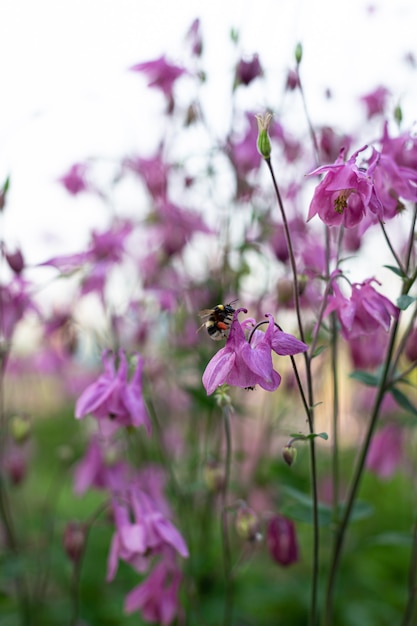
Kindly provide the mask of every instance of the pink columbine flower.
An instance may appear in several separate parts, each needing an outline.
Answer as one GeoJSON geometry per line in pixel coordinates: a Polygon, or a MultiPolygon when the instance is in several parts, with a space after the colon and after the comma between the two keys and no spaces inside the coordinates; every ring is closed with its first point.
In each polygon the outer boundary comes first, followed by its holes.
{"type": "Polygon", "coordinates": [[[389,424],[380,429],[373,437],[366,460],[366,467],[384,480],[392,476],[400,463],[403,456],[403,430],[394,424],[389,424]]]}
{"type": "Polygon", "coordinates": [[[142,393],[142,381],[143,359],[138,355],[136,368],[130,381],[128,381],[128,365],[124,351],[118,350],[119,365],[116,371],[116,355],[107,350],[103,355],[104,373],[92,384],[86,388],[76,403],[75,417],[79,419],[89,414],[104,422],[106,430],[114,430],[119,426],[129,426],[138,427],[142,425],[151,433],[151,423],[146,408],[142,393]]]}
{"type": "Polygon", "coordinates": [[[148,86],[156,88],[161,90],[171,104],[173,104],[173,90],[176,80],[188,72],[187,70],[179,66],[173,64],[167,61],[164,55],[156,59],[151,61],[139,63],[129,68],[132,71],[144,73],[149,78],[148,86]]]}
{"type": "Polygon", "coordinates": [[[178,612],[179,605],[178,596],[178,592],[181,580],[181,574],[177,567],[164,560],[156,564],[147,579],[127,594],[124,605],[124,611],[129,614],[137,610],[141,612],[142,617],[147,621],[154,622],[163,626],[168,626],[174,619],[178,612]]]}
{"type": "Polygon", "coordinates": [[[287,566],[297,561],[299,557],[298,545],[296,535],[294,523],[290,520],[281,515],[275,515],[268,523],[266,538],[269,551],[273,559],[282,566],[287,566]]]}
{"type": "Polygon", "coordinates": [[[241,308],[235,312],[226,345],[214,355],[204,371],[202,380],[208,395],[212,394],[219,385],[226,384],[243,388],[253,387],[257,385],[268,391],[273,391],[278,388],[282,377],[273,369],[272,350],[281,355],[293,355],[307,350],[308,346],[294,337],[277,329],[272,315],[268,314],[269,322],[266,332],[254,330],[250,344],[245,335],[243,328],[238,319],[238,313],[247,310],[241,308]]]}
{"type": "Polygon", "coordinates": [[[126,158],[123,163],[123,166],[139,175],[143,180],[151,196],[156,200],[165,200],[167,196],[168,182],[168,177],[170,166],[164,162],[162,154],[162,147],[160,147],[156,155],[149,158],[144,158],[137,156],[126,158]]]}
{"type": "Polygon", "coordinates": [[[399,314],[399,309],[392,304],[390,300],[378,292],[372,287],[371,283],[377,281],[372,278],[360,283],[356,283],[352,285],[352,292],[350,298],[344,296],[335,280],[333,280],[333,294],[329,296],[328,304],[324,313],[326,316],[334,310],[341,325],[341,334],[347,340],[363,335],[368,335],[373,333],[380,327],[386,332],[388,332],[392,318],[397,319],[399,314]]]}
{"type": "Polygon", "coordinates": [[[88,166],[84,163],[74,163],[71,167],[65,174],[58,178],[58,182],[60,182],[71,195],[77,195],[83,191],[87,191],[91,189],[91,186],[87,179],[88,166]]]}
{"type": "Polygon", "coordinates": [[[369,210],[377,214],[382,214],[382,206],[375,195],[372,172],[360,169],[356,164],[356,159],[359,153],[366,148],[362,148],[353,154],[348,161],[344,162],[344,148],[340,153],[338,158],[334,164],[322,166],[309,173],[308,175],[327,174],[316,188],[311,202],[307,219],[310,220],[314,215],[318,214],[322,221],[329,226],[338,226],[343,224],[347,228],[353,228],[359,224],[369,210]]]}
{"type": "Polygon", "coordinates": [[[235,85],[239,85],[241,84],[247,86],[256,78],[263,75],[263,73],[258,54],[254,54],[251,59],[241,59],[237,65],[236,69],[235,78],[235,85]]]}
{"type": "Polygon", "coordinates": [[[390,91],[386,88],[382,86],[379,86],[373,91],[361,97],[360,101],[364,103],[367,111],[367,118],[370,119],[375,116],[384,113],[386,107],[388,96],[390,95],[390,91]]]}
{"type": "Polygon", "coordinates": [[[123,560],[128,563],[139,572],[146,570],[151,556],[168,551],[175,551],[185,559],[189,556],[188,549],[182,536],[172,522],[156,507],[153,499],[141,489],[134,485],[125,491],[120,501],[114,500],[113,509],[116,528],[111,543],[108,561],[107,580],[111,581],[115,577],[119,559],[123,560]]]}

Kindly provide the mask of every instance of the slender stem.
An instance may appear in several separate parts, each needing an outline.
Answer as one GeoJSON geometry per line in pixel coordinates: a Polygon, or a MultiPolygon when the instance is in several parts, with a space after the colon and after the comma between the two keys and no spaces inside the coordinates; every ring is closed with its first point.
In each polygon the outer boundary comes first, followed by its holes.
{"type": "Polygon", "coordinates": [[[381,405],[388,387],[388,375],[396,337],[399,325],[399,321],[395,319],[391,331],[390,340],[384,367],[377,393],[368,429],[360,454],[356,467],[352,483],[335,538],[335,542],[330,566],[328,582],[326,593],[325,612],[324,622],[326,626],[333,626],[333,601],[335,582],[347,529],[362,477],[368,451],[378,419],[381,405]]]}
{"type": "Polygon", "coordinates": [[[337,523],[339,515],[339,422],[339,395],[338,364],[338,337],[336,321],[336,317],[333,312],[331,315],[331,332],[332,336],[331,347],[331,362],[333,390],[333,409],[332,413],[333,425],[332,458],[332,472],[333,494],[333,522],[337,523]]]}
{"type": "Polygon", "coordinates": [[[225,477],[223,487],[221,494],[221,503],[222,507],[221,516],[221,530],[223,545],[223,560],[225,583],[225,591],[223,621],[223,626],[231,626],[232,622],[233,606],[233,584],[231,560],[231,551],[227,517],[227,499],[230,481],[231,460],[232,452],[230,418],[230,412],[228,407],[224,407],[223,412],[226,448],[225,469],[225,477]]]}
{"type": "MultiPolygon", "coordinates": [[[[313,514],[313,555],[310,610],[309,615],[309,622],[310,626],[316,626],[317,622],[317,605],[318,585],[319,563],[319,530],[318,507],[317,473],[316,452],[315,437],[309,440],[310,454],[311,486],[312,492],[313,514]]],[[[292,272],[293,282],[294,300],[299,332],[301,340],[305,342],[305,335],[301,316],[300,295],[297,270],[295,258],[290,231],[283,203],[270,158],[265,159],[269,169],[283,222],[292,272]]],[[[305,406],[310,435],[314,432],[314,399],[311,366],[311,358],[308,352],[303,353],[304,358],[306,375],[308,401],[305,401],[304,393],[301,394],[305,406]]],[[[301,384],[298,375],[296,380],[301,390],[301,384]]]]}
{"type": "Polygon", "coordinates": [[[401,626],[412,626],[412,621],[416,606],[417,596],[417,521],[416,521],[413,528],[413,536],[412,549],[410,559],[408,583],[408,597],[402,621],[401,622],[401,626]]]}
{"type": "Polygon", "coordinates": [[[405,273],[405,269],[400,259],[392,245],[392,244],[386,232],[384,225],[384,223],[380,219],[380,224],[384,237],[389,248],[399,268],[404,275],[405,273]]]}

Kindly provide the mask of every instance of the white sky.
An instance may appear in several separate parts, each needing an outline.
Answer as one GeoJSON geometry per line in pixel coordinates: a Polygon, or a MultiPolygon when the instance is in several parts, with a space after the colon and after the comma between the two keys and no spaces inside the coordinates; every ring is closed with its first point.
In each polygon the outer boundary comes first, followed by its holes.
{"type": "Polygon", "coordinates": [[[0,6],[0,183],[9,173],[12,181],[9,204],[0,223],[4,236],[13,243],[20,244],[31,262],[40,261],[48,256],[48,241],[64,252],[81,250],[89,227],[101,224],[104,210],[90,195],[73,199],[54,181],[74,163],[95,155],[113,158],[132,152],[143,154],[159,140],[159,128],[153,129],[149,122],[156,95],[147,91],[145,79],[126,70],[132,64],[153,59],[165,52],[171,59],[181,61],[184,36],[194,18],[201,17],[205,46],[205,59],[212,87],[208,89],[214,119],[221,129],[230,91],[230,74],[234,61],[229,36],[230,27],[240,30],[240,49],[247,54],[258,52],[269,77],[276,76],[276,83],[269,84],[267,93],[258,92],[260,108],[272,98],[278,99],[286,69],[291,66],[295,44],[301,40],[304,50],[302,74],[312,117],[315,122],[334,122],[351,128],[354,99],[382,83],[391,89],[402,104],[406,121],[410,126],[417,117],[417,73],[404,63],[403,56],[410,51],[417,57],[417,2],[413,0],[374,0],[372,14],[361,0],[2,0],[0,6]],[[323,107],[322,95],[326,86],[331,88],[336,98],[328,108],[323,107]]]}

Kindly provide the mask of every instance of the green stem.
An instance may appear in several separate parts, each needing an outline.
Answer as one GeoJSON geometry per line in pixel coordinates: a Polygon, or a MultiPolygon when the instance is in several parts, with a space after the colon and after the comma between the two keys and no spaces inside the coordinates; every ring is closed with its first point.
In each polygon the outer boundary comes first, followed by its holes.
{"type": "MultiPolygon", "coordinates": [[[[319,539],[318,501],[317,478],[317,471],[315,437],[309,440],[310,452],[311,486],[312,491],[313,513],[313,555],[310,610],[309,615],[309,622],[310,626],[316,626],[317,622],[317,605],[318,585],[319,563],[319,539]]],[[[293,282],[294,300],[300,338],[305,343],[305,337],[303,325],[301,317],[300,294],[297,270],[291,236],[285,210],[270,158],[266,158],[265,160],[270,172],[280,212],[282,218],[292,273],[293,282]]],[[[311,366],[311,358],[307,351],[303,353],[304,358],[308,393],[308,400],[306,404],[304,393],[301,394],[304,403],[310,434],[314,433],[314,403],[313,388],[311,366]]],[[[301,390],[300,381],[298,377],[297,381],[301,390]]]]}
{"type": "Polygon", "coordinates": [[[395,320],[391,331],[390,340],[384,367],[382,374],[368,428],[356,467],[352,483],[339,525],[336,533],[326,592],[324,626],[333,626],[333,598],[337,572],[339,567],[342,550],[348,526],[361,481],[368,451],[375,429],[378,419],[381,405],[388,387],[388,375],[396,337],[399,325],[399,321],[395,320]]]}
{"type": "Polygon", "coordinates": [[[403,618],[401,622],[401,626],[410,626],[414,623],[413,618],[416,609],[417,591],[417,521],[416,521],[413,528],[413,536],[412,549],[410,559],[408,583],[408,596],[403,618]]]}
{"type": "Polygon", "coordinates": [[[227,516],[227,498],[230,481],[231,459],[232,453],[231,434],[229,409],[226,406],[223,410],[226,448],[225,471],[225,476],[223,488],[221,494],[221,503],[222,507],[221,518],[221,530],[223,545],[223,562],[225,582],[225,591],[223,621],[223,626],[231,626],[232,622],[233,606],[233,583],[231,561],[231,551],[229,534],[227,516]]]}

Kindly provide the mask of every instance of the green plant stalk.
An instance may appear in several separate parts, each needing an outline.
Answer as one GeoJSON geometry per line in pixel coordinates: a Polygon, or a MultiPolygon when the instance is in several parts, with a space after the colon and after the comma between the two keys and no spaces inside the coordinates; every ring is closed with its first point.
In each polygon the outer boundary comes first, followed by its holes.
{"type": "Polygon", "coordinates": [[[339,516],[339,388],[338,365],[338,337],[335,312],[331,313],[331,365],[333,393],[332,422],[332,475],[333,497],[333,522],[337,524],[339,516]]]}
{"type": "Polygon", "coordinates": [[[231,460],[232,450],[229,407],[224,407],[223,412],[226,448],[225,469],[225,477],[222,491],[221,492],[221,503],[222,507],[221,516],[221,533],[223,545],[223,560],[225,583],[224,612],[223,615],[223,626],[231,626],[232,622],[233,608],[233,584],[231,560],[231,551],[227,515],[227,499],[230,481],[231,460]]]}
{"type": "MultiPolygon", "coordinates": [[[[310,626],[316,626],[317,622],[317,607],[318,585],[319,563],[319,545],[320,539],[319,530],[316,453],[315,438],[309,439],[310,454],[311,484],[313,507],[313,554],[311,596],[309,619],[310,626]]],[[[290,232],[286,215],[283,203],[270,158],[265,158],[266,163],[270,172],[278,204],[283,222],[285,234],[293,277],[293,282],[294,300],[300,338],[305,343],[305,338],[301,315],[301,311],[297,270],[290,232]]],[[[307,383],[308,407],[306,407],[306,413],[310,434],[314,433],[314,400],[311,367],[311,358],[308,352],[303,352],[304,357],[307,383]]]]}
{"type": "Polygon", "coordinates": [[[401,622],[401,626],[412,626],[414,622],[413,619],[416,607],[417,595],[417,521],[416,521],[413,528],[413,536],[412,549],[410,559],[408,582],[408,596],[403,618],[401,622]]]}
{"type": "Polygon", "coordinates": [[[333,600],[336,577],[339,566],[343,546],[353,507],[357,496],[361,481],[368,451],[375,429],[378,419],[381,405],[388,387],[388,376],[396,338],[400,321],[398,319],[393,322],[387,355],[372,413],[367,433],[359,457],[345,507],[336,532],[332,555],[326,592],[325,605],[324,622],[325,626],[333,626],[333,600]]]}
{"type": "MultiPolygon", "coordinates": [[[[6,544],[12,554],[16,557],[20,556],[21,550],[16,534],[10,507],[9,495],[7,486],[3,474],[3,470],[0,470],[0,518],[4,529],[6,544]]],[[[7,434],[6,414],[4,404],[4,379],[8,355],[8,351],[2,347],[1,343],[2,319],[2,306],[0,301],[0,464],[3,459],[7,434]]],[[[32,622],[31,606],[28,586],[26,578],[23,573],[18,572],[15,577],[15,581],[16,595],[20,612],[22,626],[30,626],[32,622]]]]}

